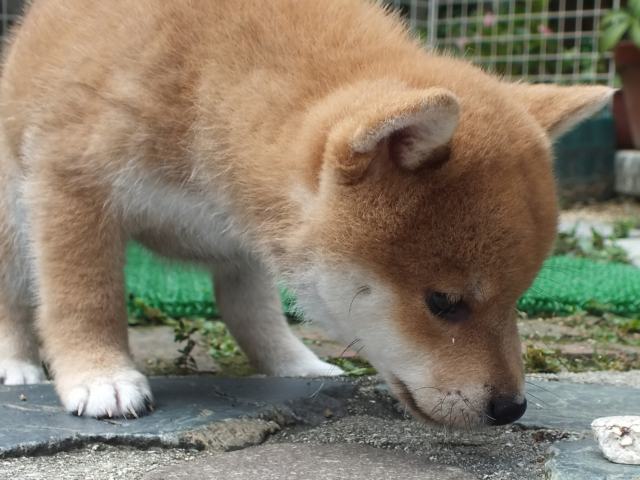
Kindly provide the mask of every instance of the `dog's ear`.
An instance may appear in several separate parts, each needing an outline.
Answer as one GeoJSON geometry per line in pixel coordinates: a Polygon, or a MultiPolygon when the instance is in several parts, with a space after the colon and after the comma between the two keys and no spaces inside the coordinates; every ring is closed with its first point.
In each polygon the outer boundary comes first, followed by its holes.
{"type": "Polygon", "coordinates": [[[529,112],[548,133],[551,138],[555,139],[572,128],[581,121],[592,115],[605,106],[614,93],[613,89],[603,86],[562,86],[543,84],[534,84],[516,83],[507,85],[509,94],[522,103],[529,112]]]}
{"type": "Polygon", "coordinates": [[[428,89],[411,89],[393,82],[367,83],[340,93],[341,117],[330,129],[325,144],[322,163],[324,169],[332,169],[338,182],[347,184],[359,182],[374,162],[387,162],[406,170],[415,170],[431,161],[440,164],[447,158],[442,152],[452,137],[457,126],[460,108],[457,98],[447,90],[438,88],[428,89]]]}

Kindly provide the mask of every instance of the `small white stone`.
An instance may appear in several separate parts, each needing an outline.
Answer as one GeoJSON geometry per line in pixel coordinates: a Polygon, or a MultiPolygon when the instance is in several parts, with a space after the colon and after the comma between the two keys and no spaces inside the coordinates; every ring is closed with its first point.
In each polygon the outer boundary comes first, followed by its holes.
{"type": "Polygon", "coordinates": [[[616,416],[612,417],[604,417],[594,420],[591,425],[596,439],[605,457],[609,460],[615,463],[640,465],[640,416],[616,416]]]}
{"type": "Polygon", "coordinates": [[[628,435],[625,435],[621,437],[620,441],[620,445],[624,447],[626,447],[631,445],[635,442],[634,441],[632,437],[628,435]]]}

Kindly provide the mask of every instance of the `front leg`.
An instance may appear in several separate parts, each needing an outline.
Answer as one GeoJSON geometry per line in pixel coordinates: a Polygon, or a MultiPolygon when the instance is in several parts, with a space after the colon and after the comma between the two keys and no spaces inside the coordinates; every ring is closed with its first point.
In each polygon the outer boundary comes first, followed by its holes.
{"type": "Polygon", "coordinates": [[[18,306],[4,295],[0,295],[0,384],[15,385],[39,383],[43,381],[44,377],[38,353],[38,345],[32,323],[32,309],[28,306],[18,306]]]}
{"type": "Polygon", "coordinates": [[[274,279],[259,262],[247,259],[236,263],[219,264],[215,270],[215,287],[216,297],[222,318],[232,334],[253,365],[263,373],[276,376],[335,376],[343,373],[340,368],[322,361],[312,352],[292,333],[282,312],[282,307],[274,279]]]}
{"type": "Polygon", "coordinates": [[[47,358],[52,368],[57,390],[66,409],[76,414],[97,417],[136,416],[146,411],[152,401],[147,379],[135,369],[128,348],[123,266],[126,240],[117,218],[107,210],[106,191],[98,184],[88,183],[87,179],[74,178],[55,171],[40,171],[37,178],[30,181],[27,189],[32,227],[37,285],[41,302],[37,319],[47,358]]]}

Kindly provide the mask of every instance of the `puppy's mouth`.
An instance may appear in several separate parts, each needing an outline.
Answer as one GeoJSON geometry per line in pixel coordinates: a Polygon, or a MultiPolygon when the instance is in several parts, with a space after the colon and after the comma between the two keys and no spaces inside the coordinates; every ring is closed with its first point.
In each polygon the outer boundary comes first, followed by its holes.
{"type": "Polygon", "coordinates": [[[392,384],[394,391],[398,397],[407,407],[413,415],[428,423],[438,423],[431,417],[424,412],[418,405],[413,395],[406,384],[393,374],[390,374],[390,384],[392,384]]]}

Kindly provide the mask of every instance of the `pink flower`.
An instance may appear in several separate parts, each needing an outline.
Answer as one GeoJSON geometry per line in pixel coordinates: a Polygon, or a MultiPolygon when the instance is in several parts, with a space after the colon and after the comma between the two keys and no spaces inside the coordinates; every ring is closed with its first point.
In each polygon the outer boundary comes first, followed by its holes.
{"type": "Polygon", "coordinates": [[[496,15],[492,12],[486,12],[483,18],[483,23],[484,27],[489,27],[493,26],[496,22],[497,18],[496,15]]]}
{"type": "Polygon", "coordinates": [[[459,37],[455,39],[454,43],[460,50],[464,50],[469,40],[467,37],[459,37]]]}
{"type": "Polygon", "coordinates": [[[549,35],[553,33],[554,33],[553,30],[546,25],[544,24],[539,24],[537,28],[538,33],[545,35],[549,35]]]}

